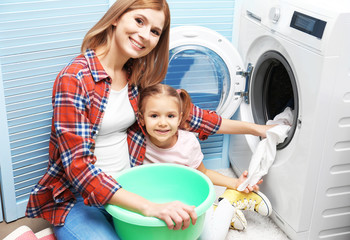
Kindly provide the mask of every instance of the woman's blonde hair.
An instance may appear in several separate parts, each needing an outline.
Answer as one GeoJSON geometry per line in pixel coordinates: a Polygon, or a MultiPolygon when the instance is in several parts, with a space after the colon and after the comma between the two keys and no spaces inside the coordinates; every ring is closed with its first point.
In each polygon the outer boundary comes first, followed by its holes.
{"type": "Polygon", "coordinates": [[[169,57],[169,43],[170,21],[170,11],[166,0],[117,0],[109,9],[101,19],[88,31],[83,40],[81,51],[83,55],[87,49],[97,50],[95,48],[103,46],[107,52],[110,48],[112,35],[115,30],[115,26],[113,24],[117,20],[125,13],[137,9],[152,9],[164,12],[165,18],[162,34],[156,47],[146,56],[136,59],[131,59],[126,63],[124,67],[127,71],[129,75],[129,83],[140,86],[143,88],[152,85],[159,83],[165,78],[167,72],[169,57]]]}
{"type": "Polygon", "coordinates": [[[143,89],[140,91],[138,105],[138,110],[139,118],[140,116],[141,118],[145,111],[145,107],[147,99],[148,98],[152,96],[157,96],[162,95],[170,97],[174,97],[177,101],[179,105],[179,112],[182,113],[182,118],[180,123],[179,126],[181,129],[188,129],[189,127],[188,121],[187,121],[190,115],[191,107],[191,98],[187,91],[183,89],[179,89],[177,90],[174,88],[168,85],[164,84],[156,84],[143,89]]]}

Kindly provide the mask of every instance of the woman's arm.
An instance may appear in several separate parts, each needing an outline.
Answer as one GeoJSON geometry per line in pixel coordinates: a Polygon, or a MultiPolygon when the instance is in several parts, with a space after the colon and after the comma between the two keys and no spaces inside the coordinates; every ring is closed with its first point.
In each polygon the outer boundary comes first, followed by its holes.
{"type": "Polygon", "coordinates": [[[188,119],[189,129],[184,129],[186,130],[199,133],[198,139],[202,140],[206,140],[208,136],[216,133],[223,134],[249,134],[265,138],[267,130],[275,125],[260,125],[252,123],[234,120],[226,119],[223,118],[213,111],[205,110],[200,108],[193,104],[192,103],[190,115],[188,119]]]}
{"type": "MultiPolygon", "coordinates": [[[[121,187],[115,179],[103,172],[94,165],[96,158],[94,154],[94,148],[95,142],[94,137],[98,123],[102,113],[100,110],[101,106],[98,101],[92,99],[102,99],[107,97],[105,91],[98,91],[96,90],[106,88],[107,83],[104,81],[100,81],[96,84],[91,75],[87,74],[81,78],[77,78],[75,72],[79,70],[79,66],[73,62],[71,66],[58,75],[53,88],[53,117],[54,137],[51,136],[54,144],[50,144],[50,157],[56,161],[60,158],[63,164],[56,167],[54,172],[59,171],[55,177],[63,179],[69,182],[82,196],[86,205],[101,206],[105,204],[117,190],[121,187]]],[[[57,186],[53,192],[53,198],[59,198],[63,190],[57,186]]],[[[64,182],[64,188],[67,188],[68,184],[64,182]]]]}
{"type": "MultiPolygon", "coordinates": [[[[198,170],[205,174],[211,180],[214,185],[221,186],[236,190],[241,183],[243,183],[246,178],[247,178],[248,172],[246,171],[239,177],[241,178],[234,178],[223,175],[215,171],[206,168],[202,162],[197,169],[198,170]]],[[[244,192],[248,193],[252,191],[258,191],[259,189],[258,183],[259,184],[263,183],[261,179],[256,185],[252,186],[248,186],[244,191],[244,192]]]]}
{"type": "Polygon", "coordinates": [[[265,138],[266,136],[266,131],[274,126],[275,125],[260,125],[252,123],[234,120],[226,119],[222,119],[222,121],[219,130],[216,132],[219,134],[249,134],[262,137],[265,138]]]}
{"type": "Polygon", "coordinates": [[[121,188],[111,198],[108,203],[122,207],[141,214],[145,216],[156,217],[163,220],[167,224],[168,228],[176,230],[181,229],[185,229],[189,226],[191,221],[193,225],[195,224],[197,219],[197,215],[195,211],[195,206],[189,206],[178,201],[167,203],[160,204],[152,202],[138,195],[121,188]]]}

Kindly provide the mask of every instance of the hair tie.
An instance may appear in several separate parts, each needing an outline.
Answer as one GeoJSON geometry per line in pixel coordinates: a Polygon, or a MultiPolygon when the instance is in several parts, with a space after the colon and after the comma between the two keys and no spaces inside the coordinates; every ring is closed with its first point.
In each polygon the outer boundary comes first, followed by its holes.
{"type": "Polygon", "coordinates": [[[178,94],[181,94],[181,89],[178,89],[176,90],[178,94]]]}

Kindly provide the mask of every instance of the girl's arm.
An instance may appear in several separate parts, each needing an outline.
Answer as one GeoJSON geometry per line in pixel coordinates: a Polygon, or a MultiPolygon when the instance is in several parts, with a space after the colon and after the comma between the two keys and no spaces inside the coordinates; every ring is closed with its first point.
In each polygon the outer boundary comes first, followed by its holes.
{"type": "MultiPolygon", "coordinates": [[[[237,189],[240,184],[243,183],[246,178],[247,178],[248,172],[246,171],[239,177],[241,178],[234,178],[223,175],[215,171],[206,168],[202,162],[197,169],[198,170],[205,174],[211,180],[214,185],[226,187],[232,189],[237,189]]],[[[244,192],[248,193],[254,190],[254,191],[258,191],[259,189],[258,183],[259,184],[263,183],[261,179],[256,185],[252,186],[248,186],[244,191],[244,192]]]]}
{"type": "Polygon", "coordinates": [[[193,225],[196,223],[197,217],[195,210],[195,206],[189,206],[178,201],[160,204],[152,202],[138,195],[128,191],[122,188],[120,188],[111,198],[108,203],[122,207],[141,214],[145,216],[156,217],[163,220],[167,224],[168,228],[176,230],[181,229],[186,229],[190,224],[191,221],[193,225]]]}

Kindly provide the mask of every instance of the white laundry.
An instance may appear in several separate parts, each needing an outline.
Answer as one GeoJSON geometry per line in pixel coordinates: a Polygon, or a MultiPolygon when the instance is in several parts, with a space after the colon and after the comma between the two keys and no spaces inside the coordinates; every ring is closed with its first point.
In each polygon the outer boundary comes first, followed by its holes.
{"type": "Polygon", "coordinates": [[[268,125],[279,124],[266,132],[266,138],[260,141],[251,159],[248,171],[248,176],[246,180],[237,188],[238,191],[242,191],[249,185],[253,186],[265,175],[267,174],[269,169],[273,163],[275,159],[276,151],[276,146],[284,141],[293,123],[293,114],[291,109],[288,106],[283,112],[275,116],[274,120],[268,120],[266,124],[268,125]]]}

